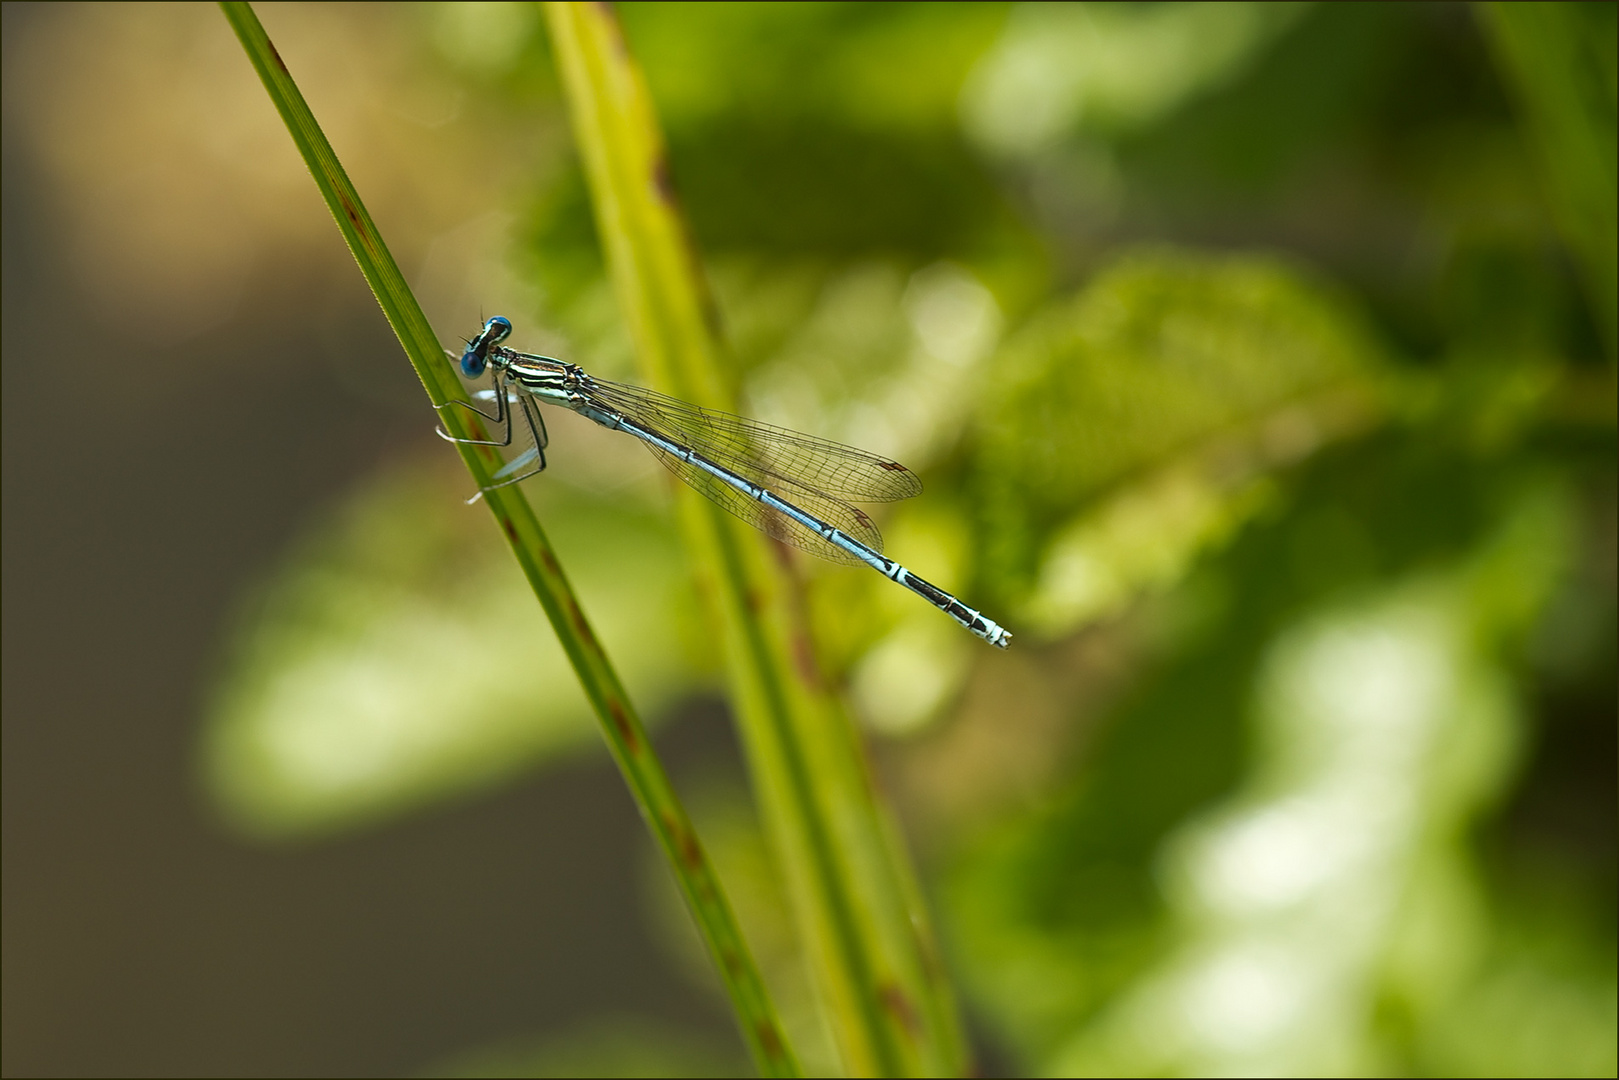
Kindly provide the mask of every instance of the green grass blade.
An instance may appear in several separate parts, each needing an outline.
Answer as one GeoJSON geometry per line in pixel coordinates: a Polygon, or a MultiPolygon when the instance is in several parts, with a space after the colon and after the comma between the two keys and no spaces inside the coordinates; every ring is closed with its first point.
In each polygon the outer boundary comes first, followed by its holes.
{"type": "MultiPolygon", "coordinates": [[[[783,869],[809,962],[845,1063],[856,1075],[953,1075],[965,1070],[965,1052],[952,994],[942,971],[912,871],[887,813],[874,794],[861,742],[844,709],[817,674],[793,579],[774,545],[698,494],[681,492],[684,531],[721,625],[729,679],[757,799],[783,869]]],[[[614,288],[650,384],[703,406],[732,407],[711,298],[670,185],[661,132],[650,96],[609,5],[549,2],[545,8],[614,288]]]]}
{"type": "Polygon", "coordinates": [[[1536,150],[1556,222],[1584,275],[1587,292],[1611,361],[1619,347],[1619,161],[1614,78],[1612,4],[1546,3],[1487,3],[1478,8],[1498,62],[1516,96],[1530,141],[1536,150]]]}
{"type": "MultiPolygon", "coordinates": [[[[555,630],[600,721],[603,734],[643,816],[670,865],[729,994],[745,1040],[762,1074],[770,1076],[800,1075],[762,981],[717,878],[621,684],[590,627],[534,514],[517,486],[489,490],[484,499],[500,525],[555,630]]],[[[462,397],[462,389],[438,341],[342,166],[249,4],[223,2],[222,7],[294,140],[364,275],[435,405],[462,397]]],[[[502,461],[492,447],[463,445],[457,447],[479,487],[488,487],[502,461]]],[[[444,429],[458,438],[488,438],[477,419],[463,409],[447,409],[440,414],[444,429]]]]}

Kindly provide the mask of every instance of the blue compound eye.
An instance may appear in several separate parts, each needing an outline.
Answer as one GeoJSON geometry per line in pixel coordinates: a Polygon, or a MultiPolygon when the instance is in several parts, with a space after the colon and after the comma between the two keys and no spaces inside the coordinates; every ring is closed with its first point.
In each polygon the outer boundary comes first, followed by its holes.
{"type": "Polygon", "coordinates": [[[482,341],[490,345],[496,344],[506,339],[512,333],[512,325],[509,320],[501,316],[494,316],[487,321],[481,336],[482,341]]]}
{"type": "Polygon", "coordinates": [[[487,361],[481,349],[472,346],[461,357],[461,367],[467,377],[474,378],[480,376],[485,369],[487,361]]]}

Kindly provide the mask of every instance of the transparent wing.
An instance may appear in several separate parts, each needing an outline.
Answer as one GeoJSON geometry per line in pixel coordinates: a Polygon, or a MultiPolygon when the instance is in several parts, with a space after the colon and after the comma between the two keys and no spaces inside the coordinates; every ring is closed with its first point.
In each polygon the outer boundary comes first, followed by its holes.
{"type": "Polygon", "coordinates": [[[536,463],[539,457],[539,448],[531,447],[508,462],[501,468],[493,474],[492,479],[498,481],[505,479],[536,463]]]}
{"type": "MultiPolygon", "coordinates": [[[[701,408],[643,388],[592,378],[584,389],[611,408],[692,448],[707,458],[796,503],[784,486],[830,498],[873,502],[893,501],[918,495],[923,487],[914,473],[901,464],[866,451],[718,411],[701,408]]],[[[820,516],[812,507],[799,503],[807,510],[820,516]]]]}
{"type": "MultiPolygon", "coordinates": [[[[684,481],[729,512],[770,536],[830,561],[854,565],[862,563],[857,557],[824,539],[819,533],[727,484],[707,471],[651,444],[645,444],[661,462],[684,481]]],[[[781,498],[844,532],[878,553],[882,552],[882,537],[871,519],[861,511],[831,496],[789,484],[779,482],[765,486],[781,498]]]]}

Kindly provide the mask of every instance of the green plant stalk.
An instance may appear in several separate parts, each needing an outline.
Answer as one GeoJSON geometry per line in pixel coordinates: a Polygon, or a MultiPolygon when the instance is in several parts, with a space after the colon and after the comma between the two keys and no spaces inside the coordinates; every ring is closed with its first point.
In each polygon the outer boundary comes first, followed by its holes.
{"type": "Polygon", "coordinates": [[[1619,356],[1619,165],[1616,161],[1615,103],[1594,51],[1601,46],[1585,39],[1591,28],[1582,24],[1580,3],[1482,3],[1477,9],[1498,64],[1515,94],[1531,143],[1534,147],[1556,224],[1581,270],[1586,290],[1611,362],[1619,356]]]}
{"type": "MultiPolygon", "coordinates": [[[[486,491],[485,498],[560,640],[596,713],[612,755],[671,868],[730,996],[743,1036],[762,1075],[801,1076],[763,982],[714,871],[621,684],[597,640],[526,498],[516,485],[486,491]]],[[[435,406],[461,398],[463,391],[437,339],[359,197],[292,78],[248,3],[220,4],[296,143],[360,268],[435,406]]],[[[456,446],[479,488],[488,489],[503,461],[493,447],[463,444],[456,446]]],[[[488,438],[483,426],[465,409],[445,409],[439,414],[444,428],[456,438],[488,438]]]]}
{"type": "MultiPolygon", "coordinates": [[[[861,741],[841,704],[819,678],[794,576],[783,550],[693,491],[680,490],[682,526],[724,641],[728,675],[756,795],[783,871],[816,985],[847,1068],[857,1075],[958,1075],[965,1071],[965,1047],[955,1007],[913,873],[890,817],[875,795],[861,741]]],[[[579,3],[546,3],[546,14],[613,284],[646,377],[653,386],[707,407],[732,408],[714,306],[670,183],[662,136],[648,91],[610,6],[579,3]]]]}

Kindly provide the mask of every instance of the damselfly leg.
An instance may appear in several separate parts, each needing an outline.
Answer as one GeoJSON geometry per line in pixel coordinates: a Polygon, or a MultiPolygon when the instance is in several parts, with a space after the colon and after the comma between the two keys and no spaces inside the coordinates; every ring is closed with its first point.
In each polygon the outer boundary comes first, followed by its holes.
{"type": "Polygon", "coordinates": [[[462,444],[507,447],[513,443],[513,412],[521,412],[532,441],[530,448],[506,464],[493,475],[498,482],[482,487],[467,502],[474,503],[486,492],[521,482],[544,471],[547,465],[544,452],[548,444],[548,433],[537,405],[511,391],[509,375],[503,371],[496,371],[494,380],[496,389],[477,392],[476,397],[494,397],[495,414],[488,414],[469,401],[457,399],[436,407],[440,410],[456,404],[505,429],[500,439],[463,439],[452,436],[440,426],[435,427],[436,434],[447,441],[462,444]],[[535,467],[526,472],[521,471],[536,462],[535,467]]]}
{"type": "MultiPolygon", "coordinates": [[[[532,440],[531,447],[506,464],[493,475],[498,482],[480,489],[479,495],[494,489],[519,483],[544,471],[548,467],[544,452],[548,444],[548,433],[537,406],[519,396],[513,404],[522,412],[532,440]],[[537,460],[535,467],[526,472],[520,471],[537,460]]],[[[508,415],[508,444],[510,440],[510,419],[508,415]]]]}

